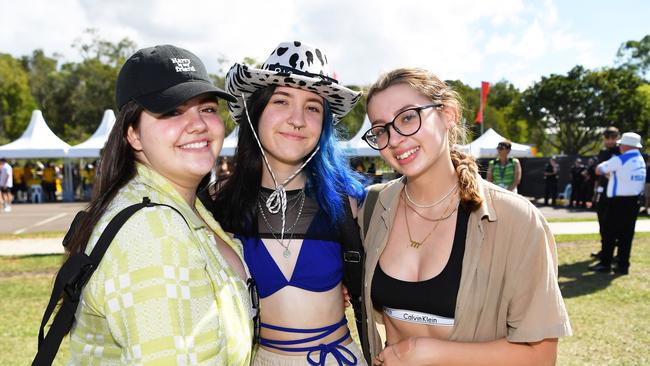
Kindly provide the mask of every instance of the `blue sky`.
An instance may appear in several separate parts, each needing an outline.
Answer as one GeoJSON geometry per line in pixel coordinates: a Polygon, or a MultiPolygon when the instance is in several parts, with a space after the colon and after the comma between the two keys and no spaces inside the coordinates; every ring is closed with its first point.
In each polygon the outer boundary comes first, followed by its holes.
{"type": "Polygon", "coordinates": [[[231,1],[201,0],[169,1],[144,0],[133,2],[110,0],[36,0],[30,1],[0,0],[0,52],[21,56],[41,47],[47,54],[60,53],[63,60],[78,61],[79,55],[69,46],[89,27],[97,28],[103,37],[114,42],[128,36],[140,47],[169,43],[188,48],[202,58],[211,72],[219,72],[218,58],[227,59],[225,67],[248,56],[262,61],[278,43],[284,40],[302,40],[325,50],[342,83],[368,85],[381,73],[402,66],[426,67],[444,79],[458,79],[477,88],[482,80],[493,82],[506,79],[522,89],[550,73],[565,73],[578,63],[590,68],[612,66],[618,46],[626,40],[639,40],[650,32],[650,1],[632,0],[605,1],[567,0],[482,0],[431,1],[359,0],[264,1],[260,0],[231,1]]]}

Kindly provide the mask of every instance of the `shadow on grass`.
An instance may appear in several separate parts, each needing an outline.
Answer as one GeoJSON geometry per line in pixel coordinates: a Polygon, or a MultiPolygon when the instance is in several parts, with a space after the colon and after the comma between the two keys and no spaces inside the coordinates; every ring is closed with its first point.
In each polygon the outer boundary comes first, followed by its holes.
{"type": "Polygon", "coordinates": [[[577,262],[569,264],[564,264],[559,266],[559,273],[560,279],[559,283],[562,294],[564,298],[570,298],[577,297],[597,292],[608,287],[617,276],[609,274],[594,272],[589,271],[588,266],[594,262],[586,259],[585,261],[577,262]]]}

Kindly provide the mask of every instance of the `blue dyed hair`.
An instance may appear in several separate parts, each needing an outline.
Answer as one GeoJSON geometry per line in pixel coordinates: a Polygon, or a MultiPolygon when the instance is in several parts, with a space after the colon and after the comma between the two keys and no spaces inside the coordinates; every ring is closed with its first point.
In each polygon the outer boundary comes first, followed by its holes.
{"type": "Polygon", "coordinates": [[[334,124],[334,117],[326,100],[324,106],[324,119],[319,143],[320,149],[305,168],[307,179],[307,189],[316,199],[319,204],[325,211],[333,224],[340,221],[343,217],[344,211],[344,204],[349,204],[342,193],[356,199],[359,203],[363,200],[365,193],[364,189],[365,177],[351,169],[347,160],[338,145],[338,132],[334,124]]]}

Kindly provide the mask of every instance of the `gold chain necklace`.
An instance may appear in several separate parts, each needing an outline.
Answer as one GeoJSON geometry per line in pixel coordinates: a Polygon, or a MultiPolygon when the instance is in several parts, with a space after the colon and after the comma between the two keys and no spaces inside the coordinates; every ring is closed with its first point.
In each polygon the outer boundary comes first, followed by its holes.
{"type": "Polygon", "coordinates": [[[430,222],[436,222],[443,221],[447,219],[453,215],[458,209],[458,206],[455,206],[455,207],[448,215],[439,217],[440,218],[430,218],[425,216],[420,213],[407,202],[405,202],[408,208],[418,216],[423,219],[430,222]]]}
{"type": "MultiPolygon", "coordinates": [[[[407,216],[406,209],[407,204],[401,195],[400,196],[404,204],[404,216],[408,235],[409,239],[409,246],[413,248],[418,249],[429,237],[436,229],[441,222],[450,217],[453,212],[447,216],[447,212],[452,205],[455,200],[450,200],[450,204],[446,207],[441,217],[437,219],[431,231],[420,241],[413,240],[411,234],[407,216]]],[[[456,208],[454,211],[458,210],[456,208]]]]}
{"type": "Polygon", "coordinates": [[[414,201],[409,195],[407,185],[404,186],[404,192],[406,196],[406,197],[410,203],[419,208],[431,208],[436,206],[443,202],[446,198],[450,196],[458,187],[458,183],[453,183],[448,192],[446,193],[439,199],[433,203],[429,204],[420,204],[414,201]]]}

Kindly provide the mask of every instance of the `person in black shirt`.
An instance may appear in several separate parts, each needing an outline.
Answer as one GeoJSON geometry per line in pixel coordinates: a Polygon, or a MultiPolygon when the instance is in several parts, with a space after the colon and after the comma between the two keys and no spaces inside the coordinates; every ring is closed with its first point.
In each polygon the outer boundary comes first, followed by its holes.
{"type": "Polygon", "coordinates": [[[583,173],[585,169],[581,159],[577,158],[575,161],[573,166],[570,171],[572,188],[569,207],[584,207],[583,187],[584,179],[583,173]]]}
{"type": "MultiPolygon", "coordinates": [[[[616,143],[620,136],[618,128],[610,125],[602,134],[604,147],[599,152],[597,158],[597,163],[599,164],[610,159],[613,155],[620,155],[620,150],[616,143]]],[[[597,215],[599,223],[601,239],[603,237],[602,228],[604,227],[603,222],[603,218],[608,207],[609,201],[605,193],[608,183],[608,178],[604,175],[600,175],[597,180],[596,191],[595,195],[597,208],[597,215]]],[[[600,258],[601,251],[591,253],[591,256],[595,258],[600,258]]]]}
{"type": "Polygon", "coordinates": [[[544,170],[545,188],[545,192],[544,205],[548,205],[549,197],[551,200],[552,207],[556,205],[556,201],[558,194],[558,180],[559,166],[556,160],[555,156],[553,156],[546,165],[544,170]]]}
{"type": "Polygon", "coordinates": [[[595,170],[596,166],[596,160],[593,158],[589,158],[588,163],[583,172],[584,181],[583,184],[583,196],[585,201],[589,206],[587,207],[593,207],[594,202],[595,185],[597,177],[595,170]]]}

